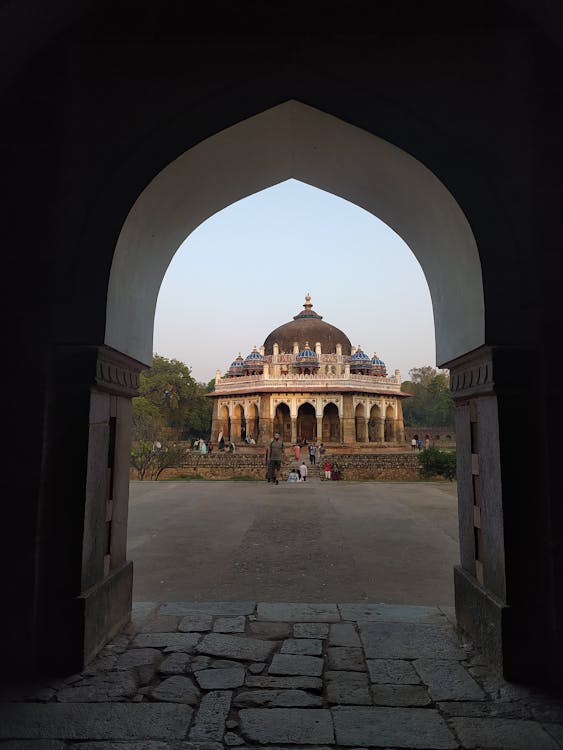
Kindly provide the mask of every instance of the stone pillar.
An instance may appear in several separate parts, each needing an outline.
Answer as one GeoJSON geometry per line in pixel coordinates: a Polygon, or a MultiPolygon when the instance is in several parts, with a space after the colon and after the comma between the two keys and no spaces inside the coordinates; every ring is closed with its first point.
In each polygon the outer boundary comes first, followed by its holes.
{"type": "Polygon", "coordinates": [[[405,434],[403,413],[401,400],[397,401],[397,413],[398,415],[396,431],[396,441],[399,443],[405,443],[405,434]]]}
{"type": "Polygon", "coordinates": [[[340,424],[341,442],[348,444],[352,444],[356,442],[355,435],[356,431],[355,426],[355,417],[340,417],[340,424]]]}
{"type": "Polygon", "coordinates": [[[237,418],[231,417],[230,424],[230,440],[235,443],[239,443],[241,439],[241,419],[237,418]]]}
{"type": "Polygon", "coordinates": [[[316,425],[317,429],[316,430],[317,442],[322,442],[323,440],[323,421],[322,416],[317,415],[316,418],[316,425]]]}
{"type": "Polygon", "coordinates": [[[360,435],[361,439],[360,442],[368,442],[368,417],[360,417],[361,423],[360,435]]]}
{"type": "Polygon", "coordinates": [[[297,440],[297,418],[295,417],[291,417],[291,441],[293,445],[297,440]]]}
{"type": "Polygon", "coordinates": [[[376,424],[376,442],[384,443],[385,439],[385,419],[382,417],[375,418],[376,424]]]}
{"type": "Polygon", "coordinates": [[[219,434],[223,428],[222,420],[214,417],[212,420],[211,441],[214,443],[217,443],[219,434]]]}
{"type": "Polygon", "coordinates": [[[213,404],[212,424],[211,435],[211,442],[217,443],[219,434],[223,427],[222,419],[219,416],[219,403],[218,399],[214,399],[213,404]]]}
{"type": "Polygon", "coordinates": [[[450,384],[456,407],[457,470],[461,564],[454,569],[456,617],[459,624],[509,680],[521,681],[545,680],[545,675],[558,670],[553,660],[558,651],[554,642],[557,638],[553,628],[551,560],[549,515],[545,512],[550,500],[542,484],[542,447],[533,437],[541,434],[541,410],[529,408],[530,401],[541,399],[541,383],[535,382],[535,368],[522,368],[521,362],[536,362],[537,353],[516,348],[482,348],[443,365],[450,369],[450,384]]]}
{"type": "Polygon", "coordinates": [[[37,618],[42,640],[39,645],[44,667],[58,673],[79,672],[130,618],[132,587],[132,564],[126,560],[126,548],[131,428],[131,399],[137,392],[140,372],[143,367],[139,362],[106,347],[70,346],[57,348],[53,354],[51,380],[46,418],[46,432],[43,494],[41,498],[43,521],[38,567],[39,595],[37,602],[37,618]]]}

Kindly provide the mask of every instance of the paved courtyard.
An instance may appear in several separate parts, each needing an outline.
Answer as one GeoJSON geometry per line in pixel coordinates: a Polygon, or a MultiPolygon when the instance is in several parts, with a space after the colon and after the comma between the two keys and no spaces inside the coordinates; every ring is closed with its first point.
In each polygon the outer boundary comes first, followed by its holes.
{"type": "Polygon", "coordinates": [[[555,697],[505,683],[493,674],[478,653],[454,629],[449,608],[375,604],[233,602],[137,603],[132,622],[83,673],[30,685],[11,685],[3,691],[0,707],[0,749],[7,750],[222,750],[226,748],[382,748],[559,750],[563,745],[563,703],[555,697]]]}
{"type": "Polygon", "coordinates": [[[459,562],[456,483],[431,483],[323,482],[316,480],[295,484],[281,483],[277,486],[261,482],[132,482],[128,550],[135,567],[134,600],[145,601],[227,600],[294,601],[362,601],[430,605],[453,605],[453,566],[459,562]]]}
{"type": "Polygon", "coordinates": [[[82,673],[27,683],[11,682],[0,689],[0,750],[190,750],[257,749],[416,748],[430,750],[561,750],[563,746],[563,701],[559,696],[502,681],[455,625],[451,587],[451,567],[458,560],[455,484],[317,482],[274,486],[263,483],[132,483],[129,555],[135,562],[135,600],[132,621],[82,673]]]}

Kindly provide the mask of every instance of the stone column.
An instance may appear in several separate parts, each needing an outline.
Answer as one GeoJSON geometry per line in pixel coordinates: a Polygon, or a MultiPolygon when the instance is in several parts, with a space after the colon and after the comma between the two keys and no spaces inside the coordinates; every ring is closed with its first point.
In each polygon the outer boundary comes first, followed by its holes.
{"type": "Polygon", "coordinates": [[[222,419],[219,416],[219,403],[218,399],[214,399],[213,406],[212,424],[211,435],[211,442],[217,443],[219,434],[223,427],[222,419]]]}
{"type": "Polygon", "coordinates": [[[378,417],[375,419],[376,423],[376,442],[384,443],[385,438],[385,419],[382,417],[378,417]]]}
{"type": "Polygon", "coordinates": [[[44,522],[38,563],[39,595],[37,602],[37,618],[42,640],[40,650],[45,667],[65,672],[81,670],[130,618],[132,587],[132,564],[126,560],[126,552],[131,428],[131,399],[137,392],[140,372],[143,367],[139,362],[106,347],[71,346],[57,348],[53,354],[51,380],[46,418],[46,448],[44,466],[44,489],[41,501],[44,522]]]}
{"type": "Polygon", "coordinates": [[[241,419],[237,418],[231,417],[230,426],[230,440],[235,443],[240,442],[241,438],[241,419]]]}
{"type": "Polygon", "coordinates": [[[361,442],[368,442],[368,417],[360,417],[361,423],[361,442]]]}
{"type": "Polygon", "coordinates": [[[316,418],[316,424],[317,428],[316,432],[317,438],[317,442],[323,442],[323,438],[322,423],[323,422],[322,417],[317,415],[316,418]]]}
{"type": "Polygon", "coordinates": [[[404,443],[405,441],[404,419],[403,416],[402,404],[400,400],[398,400],[397,405],[397,413],[398,415],[396,433],[396,439],[398,443],[404,443]]]}
{"type": "Polygon", "coordinates": [[[461,564],[454,569],[456,620],[508,680],[525,681],[543,679],[561,663],[561,652],[555,642],[552,605],[555,599],[550,595],[552,552],[548,541],[551,529],[548,515],[544,513],[549,504],[549,494],[544,492],[541,474],[542,446],[534,441],[534,435],[541,435],[541,410],[528,408],[531,399],[541,399],[541,383],[536,382],[534,368],[522,369],[521,362],[536,362],[537,353],[515,347],[482,348],[443,365],[450,369],[450,384],[456,407],[457,470],[461,564]]]}
{"type": "Polygon", "coordinates": [[[295,417],[291,417],[291,441],[293,445],[297,440],[297,418],[295,417]]]}

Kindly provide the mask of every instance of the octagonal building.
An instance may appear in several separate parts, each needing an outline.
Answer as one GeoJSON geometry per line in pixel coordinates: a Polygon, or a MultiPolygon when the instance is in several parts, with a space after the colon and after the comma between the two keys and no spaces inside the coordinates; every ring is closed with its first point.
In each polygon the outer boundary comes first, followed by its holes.
{"type": "Polygon", "coordinates": [[[396,369],[393,376],[388,376],[385,364],[376,354],[370,357],[360,346],[353,346],[345,332],[326,322],[314,309],[308,294],[301,312],[269,334],[260,348],[255,347],[244,357],[240,352],[224,374],[217,370],[214,391],[209,395],[214,401],[211,441],[217,442],[220,434],[236,443],[251,437],[260,445],[267,444],[277,430],[285,443],[304,441],[345,446],[403,444],[404,428],[401,400],[409,395],[402,392],[400,372],[396,369]]]}

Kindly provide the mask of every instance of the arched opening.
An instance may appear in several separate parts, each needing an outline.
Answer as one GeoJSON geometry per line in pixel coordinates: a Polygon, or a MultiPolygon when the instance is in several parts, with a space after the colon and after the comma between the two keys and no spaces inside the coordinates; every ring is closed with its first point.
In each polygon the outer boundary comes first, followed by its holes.
{"type": "Polygon", "coordinates": [[[340,196],[380,218],[403,238],[419,261],[428,282],[434,308],[437,362],[442,364],[484,344],[484,304],[480,262],[474,237],[462,210],[442,183],[420,162],[384,140],[322,112],[295,101],[289,101],[231,127],[194,146],[161,171],[139,196],[122,227],[114,256],[108,290],[105,341],[108,346],[149,365],[151,360],[153,321],[159,287],[167,267],[180,244],[202,222],[226,206],[246,196],[292,178],[340,196]]]}
{"type": "Polygon", "coordinates": [[[362,443],[367,441],[366,433],[366,429],[365,408],[363,404],[357,404],[355,411],[355,430],[356,442],[362,443]]]}
{"type": "Polygon", "coordinates": [[[282,403],[276,406],[274,421],[274,433],[278,432],[281,438],[284,443],[291,443],[291,419],[289,405],[282,403]]]}
{"type": "MultiPolygon", "coordinates": [[[[417,160],[383,140],[328,115],[295,102],[288,102],[212,136],[186,152],[158,174],[134,203],[120,234],[112,264],[107,299],[105,341],[108,350],[119,352],[132,367],[150,363],[152,354],[152,326],[157,294],[164,272],[183,239],[208,217],[238,199],[291,177],[343,197],[382,219],[402,237],[415,254],[425,274],[433,300],[438,364],[454,360],[484,345],[484,308],[480,261],[471,229],[457,203],[441,182],[417,160]],[[276,133],[276,146],[272,148],[272,133],[276,133]]],[[[337,443],[342,439],[341,415],[335,402],[325,405],[322,416],[322,442],[337,443]]],[[[273,422],[285,443],[293,439],[290,409],[285,403],[276,406],[273,422]]],[[[385,438],[386,421],[392,422],[394,415],[379,416],[383,430],[372,432],[372,443],[385,438]]],[[[231,437],[242,431],[244,409],[232,416],[231,437]]]]}
{"type": "Polygon", "coordinates": [[[339,411],[337,406],[333,403],[328,403],[323,410],[322,428],[323,442],[326,443],[337,443],[341,441],[341,429],[339,411]]]}
{"type": "Polygon", "coordinates": [[[298,440],[311,442],[316,440],[316,413],[314,408],[310,403],[306,403],[299,406],[297,417],[297,436],[298,440]]]}

